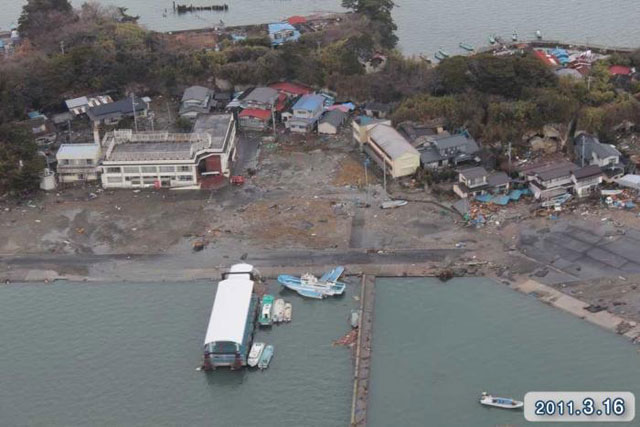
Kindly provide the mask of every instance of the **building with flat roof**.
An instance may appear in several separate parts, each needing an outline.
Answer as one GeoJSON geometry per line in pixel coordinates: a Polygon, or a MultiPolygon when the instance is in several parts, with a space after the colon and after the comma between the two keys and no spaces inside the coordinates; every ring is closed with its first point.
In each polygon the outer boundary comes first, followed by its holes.
{"type": "Polygon", "coordinates": [[[194,127],[194,133],[184,134],[174,134],[166,132],[143,132],[135,133],[131,130],[117,130],[106,134],[102,142],[104,157],[102,163],[102,183],[105,188],[160,187],[175,187],[208,188],[221,184],[230,174],[230,165],[235,154],[236,132],[234,117],[229,114],[200,116],[194,127]]]}
{"type": "Polygon", "coordinates": [[[62,144],[56,154],[58,180],[62,183],[68,183],[86,181],[94,181],[98,179],[100,170],[99,165],[101,154],[101,149],[100,145],[93,143],[87,144],[62,144]]]}
{"type": "Polygon", "coordinates": [[[246,264],[237,264],[232,267],[229,273],[225,274],[222,281],[218,283],[214,302],[211,312],[204,342],[204,369],[213,369],[221,367],[239,368],[247,364],[247,357],[252,343],[258,300],[253,291],[254,283],[252,279],[253,266],[246,264]]]}

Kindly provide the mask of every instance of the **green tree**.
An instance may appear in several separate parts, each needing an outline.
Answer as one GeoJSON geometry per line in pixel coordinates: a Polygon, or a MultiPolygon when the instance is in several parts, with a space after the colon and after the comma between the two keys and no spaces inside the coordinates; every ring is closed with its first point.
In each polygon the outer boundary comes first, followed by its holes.
{"type": "Polygon", "coordinates": [[[372,32],[377,35],[378,42],[384,47],[389,49],[396,46],[398,39],[395,33],[397,27],[393,21],[391,12],[395,4],[392,0],[342,0],[342,6],[364,15],[371,20],[372,32]]]}
{"type": "Polygon", "coordinates": [[[18,29],[23,33],[29,36],[39,35],[55,29],[59,30],[60,18],[71,15],[73,8],[68,0],[28,0],[26,6],[25,4],[18,22],[19,24],[18,29]]]}
{"type": "Polygon", "coordinates": [[[36,190],[39,185],[39,177],[45,166],[44,159],[38,155],[37,146],[29,129],[20,126],[19,125],[0,125],[0,193],[18,195],[30,192],[36,190]]]}

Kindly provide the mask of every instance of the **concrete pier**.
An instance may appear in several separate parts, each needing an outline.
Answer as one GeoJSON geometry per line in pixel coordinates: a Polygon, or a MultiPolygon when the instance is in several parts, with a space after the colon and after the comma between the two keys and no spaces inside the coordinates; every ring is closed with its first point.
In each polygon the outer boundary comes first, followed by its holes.
{"type": "Polygon", "coordinates": [[[368,394],[370,383],[371,359],[372,330],[375,299],[375,277],[370,275],[362,275],[362,281],[360,299],[360,311],[357,346],[356,351],[353,396],[351,418],[351,426],[365,426],[367,421],[368,394]]]}

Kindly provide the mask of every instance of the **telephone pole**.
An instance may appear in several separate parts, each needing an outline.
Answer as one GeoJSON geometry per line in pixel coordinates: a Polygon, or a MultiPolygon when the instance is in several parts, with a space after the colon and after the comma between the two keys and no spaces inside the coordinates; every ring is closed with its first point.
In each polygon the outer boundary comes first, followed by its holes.
{"type": "Polygon", "coordinates": [[[135,96],[133,92],[131,94],[132,110],[134,119],[134,123],[136,132],[138,132],[138,127],[136,114],[135,101],[135,96]]]}

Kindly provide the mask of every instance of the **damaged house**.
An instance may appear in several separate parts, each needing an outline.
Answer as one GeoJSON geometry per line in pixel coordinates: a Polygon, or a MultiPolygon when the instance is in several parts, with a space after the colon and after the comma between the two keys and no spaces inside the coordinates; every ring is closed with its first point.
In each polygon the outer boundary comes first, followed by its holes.
{"type": "Polygon", "coordinates": [[[613,145],[601,143],[595,136],[581,132],[575,139],[574,144],[574,150],[577,163],[582,166],[593,165],[598,166],[604,173],[604,179],[609,182],[613,182],[614,180],[624,175],[624,166],[621,162],[621,154],[613,145]]]}

